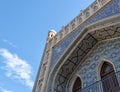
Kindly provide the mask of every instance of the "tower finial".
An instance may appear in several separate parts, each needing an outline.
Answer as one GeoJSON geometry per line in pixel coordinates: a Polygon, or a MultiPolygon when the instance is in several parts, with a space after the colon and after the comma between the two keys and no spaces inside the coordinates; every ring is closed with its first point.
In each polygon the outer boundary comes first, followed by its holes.
{"type": "Polygon", "coordinates": [[[48,33],[47,41],[48,43],[50,39],[51,40],[56,34],[56,31],[54,30],[50,30],[48,33]]]}

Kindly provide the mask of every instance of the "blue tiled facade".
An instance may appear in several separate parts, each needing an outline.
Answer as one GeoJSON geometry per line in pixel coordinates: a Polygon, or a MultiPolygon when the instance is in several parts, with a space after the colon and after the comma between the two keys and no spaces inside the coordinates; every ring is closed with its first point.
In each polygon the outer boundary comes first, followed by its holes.
{"type": "MultiPolygon", "coordinates": [[[[58,45],[57,46],[53,48],[53,53],[51,63],[51,70],[52,68],[56,63],[61,56],[62,54],[63,56],[63,54],[68,47],[74,40],[75,38],[76,40],[76,38],[84,28],[90,24],[91,24],[100,20],[111,17],[112,16],[114,16],[120,14],[120,0],[112,0],[109,4],[104,7],[102,8],[104,9],[98,10],[100,11],[95,14],[85,22],[83,24],[82,23],[78,29],[71,33],[71,35],[69,36],[63,41],[58,45]]],[[[107,53],[106,51],[105,53],[107,53]]]]}
{"type": "Polygon", "coordinates": [[[101,62],[106,61],[113,64],[114,68],[115,68],[115,72],[116,72],[120,71],[120,39],[113,39],[115,40],[104,41],[100,43],[97,44],[93,49],[91,53],[89,53],[89,54],[85,60],[80,67],[78,71],[78,75],[79,74],[82,81],[82,88],[84,88],[100,80],[98,77],[99,76],[98,73],[100,72],[99,67],[101,63],[101,62]]]}

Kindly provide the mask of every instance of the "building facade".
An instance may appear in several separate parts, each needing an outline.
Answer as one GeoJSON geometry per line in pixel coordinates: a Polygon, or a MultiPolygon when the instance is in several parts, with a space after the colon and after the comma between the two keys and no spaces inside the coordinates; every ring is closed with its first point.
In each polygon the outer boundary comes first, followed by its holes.
{"type": "Polygon", "coordinates": [[[49,31],[48,36],[46,43],[45,49],[43,55],[36,80],[33,90],[33,92],[120,92],[120,38],[120,0],[97,0],[94,2],[76,17],[67,25],[64,27],[57,33],[53,30],[49,31]]]}

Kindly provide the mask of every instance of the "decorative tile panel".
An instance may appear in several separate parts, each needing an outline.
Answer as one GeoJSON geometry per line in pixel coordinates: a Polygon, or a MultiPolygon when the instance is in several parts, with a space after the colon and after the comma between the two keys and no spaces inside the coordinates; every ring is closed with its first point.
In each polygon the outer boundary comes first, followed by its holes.
{"type": "Polygon", "coordinates": [[[89,54],[82,65],[80,66],[79,73],[80,77],[81,75],[82,84],[82,88],[84,88],[91,85],[97,81],[101,80],[96,76],[98,76],[98,72],[100,72],[100,70],[98,70],[99,65],[103,60],[107,60],[112,63],[114,64],[115,69],[116,73],[118,71],[120,71],[120,58],[119,60],[120,52],[120,39],[115,39],[113,40],[105,41],[97,44],[94,48],[90,54],[89,52],[89,54]],[[92,52],[93,54],[91,57],[92,52]]]}

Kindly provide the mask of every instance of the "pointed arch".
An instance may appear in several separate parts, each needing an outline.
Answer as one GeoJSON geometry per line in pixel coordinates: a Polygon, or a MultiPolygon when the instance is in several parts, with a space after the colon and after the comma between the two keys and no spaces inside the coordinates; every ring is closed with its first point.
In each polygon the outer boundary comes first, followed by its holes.
{"type": "Polygon", "coordinates": [[[103,65],[105,62],[108,63],[113,66],[114,71],[116,72],[114,64],[110,61],[106,59],[103,59],[103,60],[99,62],[97,70],[98,72],[97,71],[97,76],[98,80],[101,80],[101,72],[100,74],[101,70],[101,69],[103,65]]]}
{"type": "Polygon", "coordinates": [[[101,68],[100,75],[101,75],[101,79],[106,77],[114,73],[115,73],[115,72],[114,68],[112,64],[107,62],[104,62],[101,68]]]}
{"type": "Polygon", "coordinates": [[[113,65],[111,63],[104,61],[101,68],[100,73],[101,80],[103,88],[103,92],[118,92],[119,90],[119,86],[116,74],[115,75],[115,71],[113,65]]]}
{"type": "Polygon", "coordinates": [[[77,92],[81,90],[82,86],[81,79],[78,77],[77,77],[73,85],[72,92],[77,92]]]}

